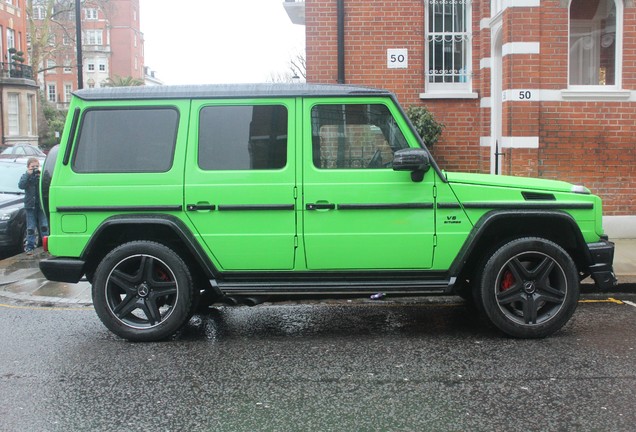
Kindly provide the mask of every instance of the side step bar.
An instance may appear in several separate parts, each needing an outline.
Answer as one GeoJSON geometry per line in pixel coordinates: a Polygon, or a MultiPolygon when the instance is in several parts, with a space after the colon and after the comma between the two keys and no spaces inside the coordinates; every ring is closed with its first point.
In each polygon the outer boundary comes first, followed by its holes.
{"type": "Polygon", "coordinates": [[[399,295],[403,296],[416,295],[439,294],[450,293],[456,281],[455,277],[445,280],[430,280],[365,281],[343,281],[339,282],[331,281],[281,281],[277,282],[227,281],[210,281],[213,287],[218,289],[227,296],[247,296],[256,295],[261,296],[265,295],[272,296],[280,295],[291,296],[359,296],[370,295],[381,291],[389,295],[399,295]]]}

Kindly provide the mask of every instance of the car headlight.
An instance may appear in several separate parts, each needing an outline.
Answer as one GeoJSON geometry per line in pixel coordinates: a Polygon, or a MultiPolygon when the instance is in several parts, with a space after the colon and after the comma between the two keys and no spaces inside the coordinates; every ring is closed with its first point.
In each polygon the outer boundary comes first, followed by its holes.
{"type": "Polygon", "coordinates": [[[17,209],[11,209],[3,211],[0,215],[0,221],[6,221],[10,220],[18,213],[20,209],[16,208],[17,209]]]}
{"type": "Polygon", "coordinates": [[[573,185],[571,189],[571,192],[579,194],[591,194],[591,191],[587,188],[585,186],[579,185],[573,185]]]}

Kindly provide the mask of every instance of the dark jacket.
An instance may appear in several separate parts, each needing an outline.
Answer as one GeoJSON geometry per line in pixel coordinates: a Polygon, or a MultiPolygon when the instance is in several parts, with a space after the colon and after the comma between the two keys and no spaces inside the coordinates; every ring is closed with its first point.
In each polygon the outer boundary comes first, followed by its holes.
{"type": "Polygon", "coordinates": [[[25,190],[24,207],[27,209],[35,209],[40,207],[39,186],[40,173],[35,173],[29,174],[25,172],[21,177],[18,184],[18,188],[25,190]]]}

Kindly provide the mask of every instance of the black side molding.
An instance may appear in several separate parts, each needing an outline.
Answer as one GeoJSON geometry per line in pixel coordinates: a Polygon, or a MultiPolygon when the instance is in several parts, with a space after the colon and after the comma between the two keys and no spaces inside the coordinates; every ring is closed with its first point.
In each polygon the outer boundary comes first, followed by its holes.
{"type": "Polygon", "coordinates": [[[433,209],[433,203],[366,203],[362,204],[338,204],[337,207],[340,210],[380,210],[403,209],[433,209]]]}
{"type": "Polygon", "coordinates": [[[286,210],[295,210],[295,204],[247,204],[245,205],[218,205],[218,211],[249,211],[286,210]]]}
{"type": "Polygon", "coordinates": [[[64,206],[56,207],[56,211],[66,213],[79,212],[83,213],[94,212],[146,212],[144,211],[153,212],[177,212],[182,210],[182,205],[150,205],[148,206],[64,206]]]}

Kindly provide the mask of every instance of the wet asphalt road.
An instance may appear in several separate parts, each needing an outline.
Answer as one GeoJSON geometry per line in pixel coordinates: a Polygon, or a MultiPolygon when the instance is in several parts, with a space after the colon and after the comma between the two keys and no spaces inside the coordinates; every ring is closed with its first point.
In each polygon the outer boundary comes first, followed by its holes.
{"type": "Polygon", "coordinates": [[[185,331],[172,341],[161,343],[130,343],[113,336],[102,326],[91,308],[64,309],[5,304],[0,306],[0,430],[5,431],[356,431],[536,431],[560,430],[632,431],[636,422],[636,296],[621,295],[633,304],[581,303],[572,321],[561,332],[545,340],[512,340],[477,322],[471,310],[459,302],[406,304],[389,302],[367,303],[332,302],[309,305],[263,305],[253,308],[223,308],[208,315],[195,317],[185,331]]]}

